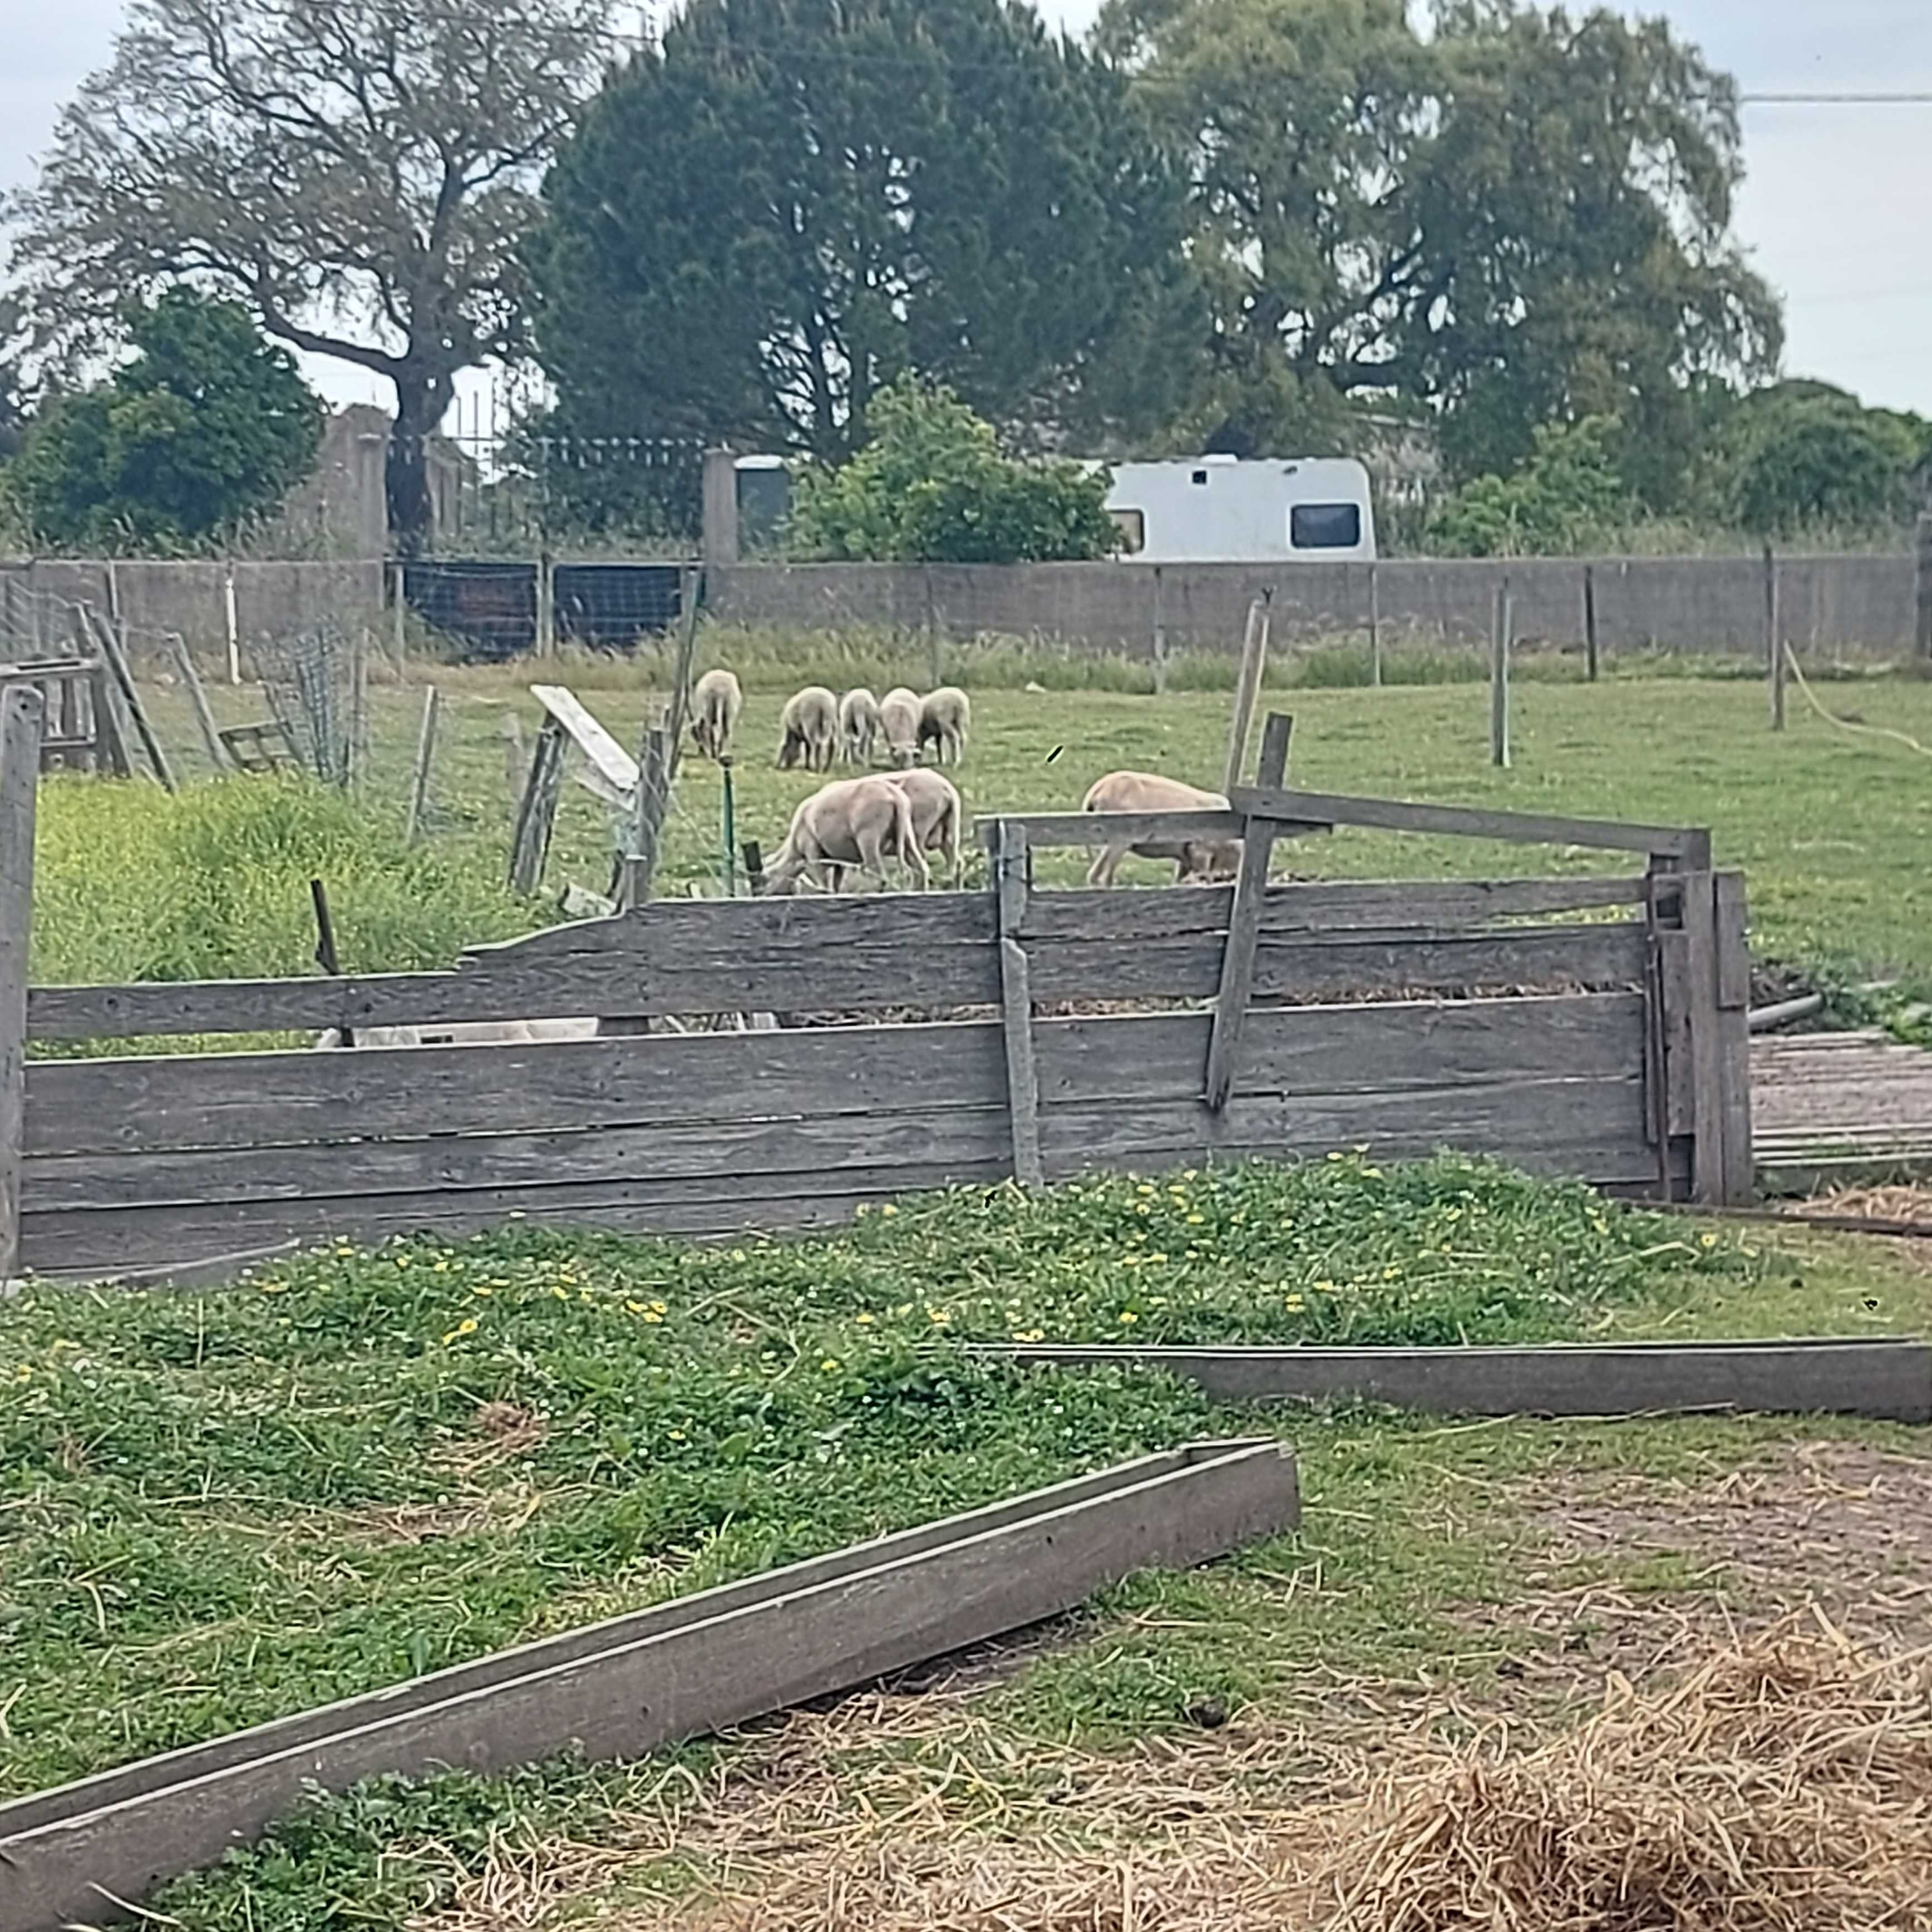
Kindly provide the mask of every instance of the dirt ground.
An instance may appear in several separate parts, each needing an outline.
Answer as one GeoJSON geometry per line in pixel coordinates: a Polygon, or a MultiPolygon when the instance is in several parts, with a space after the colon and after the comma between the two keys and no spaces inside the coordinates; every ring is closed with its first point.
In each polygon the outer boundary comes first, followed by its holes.
{"type": "MultiPolygon", "coordinates": [[[[1868,1682],[1874,1658],[1924,1679],[1917,1700],[1932,1720],[1932,1457],[1822,1439],[1780,1444],[1703,1481],[1552,1474],[1505,1492],[1498,1513],[1528,1540],[1528,1590],[1507,1605],[1466,1605],[1457,1619],[1496,1660],[1492,1682],[1323,1681],[1293,1708],[1234,1712],[1222,1726],[1151,1739],[1113,1756],[1003,1732],[982,1714],[983,1694],[1058,1636],[1049,1630],[755,1729],[725,1770],[703,1779],[675,1772],[603,1842],[507,1848],[426,1932],[536,1932],[584,1923],[644,1932],[682,1924],[712,1932],[881,1932],[917,1925],[946,1932],[1184,1932],[1384,1922],[1332,1918],[1346,1845],[1405,1777],[1462,1777],[1441,1754],[1473,1747],[1501,1778],[1523,1754],[1561,1750],[1580,1721],[1759,1644],[1795,1642],[1855,1685],[1868,1682]]],[[[1630,1924],[1838,1925],[1822,1904],[1828,1886],[1789,1918],[1631,1918],[1630,1924]]],[[[1898,1926],[1932,1927],[1932,1855],[1921,1893],[1909,1878],[1898,1926]]]]}

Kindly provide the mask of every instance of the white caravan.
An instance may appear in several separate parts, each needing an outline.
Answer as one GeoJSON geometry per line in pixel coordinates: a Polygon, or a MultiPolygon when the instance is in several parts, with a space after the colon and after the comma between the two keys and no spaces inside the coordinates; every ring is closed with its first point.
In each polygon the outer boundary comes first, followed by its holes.
{"type": "Polygon", "coordinates": [[[1212,455],[1178,460],[1114,464],[1106,507],[1123,530],[1123,560],[1144,563],[1370,561],[1376,554],[1369,475],[1361,462],[1349,458],[1239,460],[1230,456],[1212,455]]]}

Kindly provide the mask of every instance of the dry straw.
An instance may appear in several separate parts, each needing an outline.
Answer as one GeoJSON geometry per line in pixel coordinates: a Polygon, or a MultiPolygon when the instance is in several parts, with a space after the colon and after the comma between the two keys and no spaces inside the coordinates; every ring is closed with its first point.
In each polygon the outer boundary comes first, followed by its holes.
{"type": "Polygon", "coordinates": [[[1323,1747],[1312,1730],[1254,1726],[1110,1760],[991,1732],[961,1700],[860,1700],[828,1716],[796,1719],[732,1774],[634,1825],[627,1852],[566,1845],[506,1851],[434,1924],[439,1932],[500,1932],[577,1923],[586,1907],[609,1932],[1932,1932],[1932,1667],[1927,1652],[1863,1654],[1814,1610],[1644,1690],[1613,1676],[1601,1708],[1585,1722],[1536,1742],[1493,1723],[1442,1744],[1431,1726],[1351,1730],[1346,1753],[1323,1747]],[[1022,1774],[996,1788],[976,1768],[991,1751],[1022,1774]]]}

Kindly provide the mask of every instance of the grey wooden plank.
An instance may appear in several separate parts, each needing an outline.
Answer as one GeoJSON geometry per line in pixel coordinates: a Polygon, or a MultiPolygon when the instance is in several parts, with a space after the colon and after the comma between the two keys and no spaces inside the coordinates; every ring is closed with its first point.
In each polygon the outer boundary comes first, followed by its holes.
{"type": "MultiPolygon", "coordinates": [[[[1001,1031],[995,1023],[975,1022],[640,1037],[531,1045],[34,1062],[27,1068],[28,1156],[292,1145],[378,1138],[864,1116],[850,1131],[889,1133],[900,1114],[998,1104],[1005,1091],[1001,1031]]],[[[1250,1084],[1258,1090],[1330,1091],[1437,1085],[1504,1077],[1612,1077],[1634,1065],[1642,1008],[1638,995],[1615,993],[1258,1010],[1250,1016],[1250,1084]]],[[[1035,1052],[1043,1092],[1048,1100],[1154,1098],[1188,1093],[1208,1039],[1205,1014],[1163,1014],[1036,1022],[1035,1052]]]]}
{"type": "Polygon", "coordinates": [[[998,1028],[986,1024],[808,1028],[511,1045],[36,1062],[28,1066],[27,1145],[31,1154],[134,1152],[170,1148],[266,1147],[396,1136],[490,1134],[524,1130],[633,1126],[857,1114],[878,1119],[884,1132],[899,1113],[1000,1104],[1004,1077],[998,1028]]]}
{"type": "Polygon", "coordinates": [[[1049,1106],[1042,1114],[1042,1150],[1049,1178],[1206,1160],[1309,1157],[1342,1148],[1366,1148],[1376,1159],[1423,1158],[1446,1149],[1496,1156],[1533,1172],[1608,1184],[1655,1180],[1658,1154],[1646,1137],[1640,1071],[1622,1079],[1511,1081],[1390,1093],[1236,1096],[1217,1114],[1197,1099],[1115,1103],[1101,1109],[1049,1106]]]}
{"type": "Polygon", "coordinates": [[[639,773],[638,764],[575,694],[565,686],[534,683],[530,686],[531,695],[563,730],[608,789],[627,800],[637,785],[639,773]]]}
{"type": "Polygon", "coordinates": [[[1840,1413],[1917,1423],[1932,1420],[1932,1347],[1918,1340],[1830,1340],[1754,1342],[1587,1344],[1441,1348],[1190,1348],[1028,1346],[989,1347],[984,1352],[1013,1360],[1076,1366],[1114,1365],[1128,1359],[1196,1381],[1216,1399],[1234,1401],[1334,1398],[1369,1400],[1446,1414],[1597,1416],[1718,1409],[1772,1413],[1840,1413]]]}
{"type": "MultiPolygon", "coordinates": [[[[1238,1063],[1241,1034],[1253,986],[1256,956],[1274,835],[1269,824],[1250,820],[1244,830],[1242,856],[1229,915],[1204,1079],[1204,1100],[1210,1111],[1222,1108],[1228,1097],[1238,1063]]],[[[1284,783],[1293,721],[1286,714],[1275,712],[1268,718],[1257,773],[1258,783],[1264,789],[1276,789],[1284,783]]]]}
{"type": "Polygon", "coordinates": [[[1639,853],[1680,859],[1690,866],[1708,867],[1709,833],[1702,830],[1325,794],[1296,790],[1237,788],[1228,796],[1235,812],[1294,820],[1522,842],[1548,843],[1639,853]]]}
{"type": "Polygon", "coordinates": [[[1692,981],[1690,939],[1684,932],[1666,930],[1658,934],[1660,994],[1663,1002],[1662,1030],[1668,1132],[1672,1135],[1694,1133],[1695,1128],[1696,1069],[1691,1048],[1692,981]]]}
{"type": "Polygon", "coordinates": [[[1688,962],[1690,1054],[1693,1070],[1694,1192],[1696,1200],[1714,1205],[1726,1200],[1726,1172],[1724,1138],[1725,1119],[1722,1103],[1722,1045],[1718,1027],[1717,948],[1713,881],[1708,872],[1694,871],[1684,875],[1682,913],[1688,962]]]}
{"type": "Polygon", "coordinates": [[[839,1690],[1070,1610],[1096,1589],[1142,1569],[1190,1567],[1299,1521],[1293,1462],[1274,1444],[1249,1443],[1066,1502],[982,1528],[968,1520],[948,1540],[808,1580],[776,1576],[771,1594],[635,1634],[616,1632],[598,1649],[422,1706],[357,1723],[353,1705],[328,1734],[20,1831],[0,1841],[0,1932],[44,1932],[99,1907],[100,1893],[136,1902],[160,1879],[212,1861],[296,1804],[312,1785],[338,1791],[369,1775],[448,1765],[484,1772],[530,1762],[574,1747],[594,1760],[633,1756],[839,1690]]]}
{"type": "Polygon", "coordinates": [[[314,1243],[338,1237],[370,1244],[418,1233],[449,1240],[497,1231],[513,1220],[556,1230],[686,1236],[778,1233],[844,1225],[858,1208],[954,1185],[988,1186],[1011,1177],[1011,1161],[1004,1155],[976,1168],[898,1166],[844,1172],[836,1187],[794,1174],[659,1182],[637,1180],[580,1185],[490,1188],[182,1206],[28,1212],[22,1219],[22,1264],[32,1272],[57,1279],[85,1280],[128,1270],[192,1270],[212,1257],[269,1246],[291,1240],[314,1243]]]}
{"type": "Polygon", "coordinates": [[[1010,1526],[1250,1448],[1248,1440],[1196,1442],[1133,1460],[969,1511],[854,1544],[648,1607],[510,1647],[379,1689],[98,1773],[56,1789],[0,1804],[0,1844],[54,1820],[75,1817],[362,1726],[442,1705],[452,1698],[581,1660],[649,1636],[660,1636],[1010,1526]]]}
{"type": "Polygon", "coordinates": [[[1015,934],[1023,926],[1030,885],[1030,860],[1027,834],[1018,826],[1002,824],[998,828],[994,856],[995,893],[999,924],[1003,1034],[1011,1150],[1015,1177],[1022,1186],[1037,1187],[1043,1180],[1038,1123],[1040,1090],[1034,1038],[1034,1021],[1028,955],[1015,934]]]}
{"type": "Polygon", "coordinates": [[[1024,830],[1035,850],[1103,845],[1120,839],[1132,844],[1155,841],[1216,840],[1240,837],[1244,820],[1240,812],[1212,811],[1127,813],[1072,812],[1007,813],[975,818],[975,832],[982,843],[992,838],[998,824],[1013,824],[1024,830]]]}
{"type": "Polygon", "coordinates": [[[22,1164],[26,1131],[26,1069],[27,980],[30,956],[38,790],[46,706],[38,691],[19,685],[0,692],[0,1284],[20,1272],[22,1164]]]}
{"type": "Polygon", "coordinates": [[[1713,889],[1718,1110],[1722,1122],[1723,1165],[1720,1189],[1724,1204],[1748,1205],[1754,1193],[1749,1035],[1750,962],[1744,880],[1739,872],[1724,872],[1714,875],[1713,889]]]}
{"type": "Polygon", "coordinates": [[[739,1185],[818,1176],[833,1190],[848,1170],[872,1174],[902,1166],[928,1177],[945,1172],[976,1178],[1009,1159],[1012,1141],[1002,1094],[992,1094],[979,1108],[940,1108],[881,1116],[825,1116],[371,1140],[328,1144],[38,1156],[24,1163],[23,1198],[32,1214],[99,1208],[136,1208],[490,1189],[575,1186],[649,1176],[652,1184],[709,1179],[724,1198],[739,1185]]]}

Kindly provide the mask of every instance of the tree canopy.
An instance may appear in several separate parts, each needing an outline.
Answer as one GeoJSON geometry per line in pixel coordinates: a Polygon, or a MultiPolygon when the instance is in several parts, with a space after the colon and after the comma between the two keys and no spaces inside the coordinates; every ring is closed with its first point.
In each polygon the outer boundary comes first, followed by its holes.
{"type": "Polygon", "coordinates": [[[564,420],[579,434],[724,435],[836,461],[864,443],[872,398],[905,370],[953,386],[970,405],[1004,422],[1052,422],[1141,391],[1122,371],[1155,349],[1142,321],[1150,308],[1184,301],[1180,186],[1142,126],[1120,77],[1046,32],[1030,10],[1005,0],[692,0],[662,36],[614,74],[560,154],[545,188],[550,217],[529,251],[542,290],[536,338],[564,420]]]}
{"type": "Polygon", "coordinates": [[[1425,40],[1401,0],[1110,0],[1100,40],[1132,74],[1191,183],[1195,250],[1214,314],[1191,419],[1205,444],[1242,453],[1340,446],[1353,409],[1394,400],[1424,402],[1436,412],[1445,458],[1457,478],[1514,470],[1528,457],[1538,424],[1609,415],[1624,424],[1628,480],[1660,507],[1680,490],[1694,451],[1699,386],[1755,380],[1774,364],[1780,339],[1776,305],[1730,238],[1731,197],[1742,173],[1734,86],[1655,21],[1633,23],[1604,8],[1579,18],[1500,0],[1446,0],[1425,40]]]}
{"type": "Polygon", "coordinates": [[[46,543],[95,548],[186,548],[274,509],[313,466],[321,434],[322,407],[286,351],[264,340],[244,309],[177,288],[132,314],[128,329],[136,354],[105,382],[55,398],[38,414],[7,474],[10,493],[32,535],[46,543]]]}
{"type": "Polygon", "coordinates": [[[999,563],[1090,560],[1111,554],[1119,546],[1120,531],[1105,508],[1108,476],[1070,462],[1023,462],[1002,454],[993,428],[947,391],[904,376],[874,395],[868,415],[870,440],[839,467],[813,467],[802,476],[788,535],[794,554],[817,559],[999,563]]]}
{"type": "Polygon", "coordinates": [[[517,245],[535,216],[534,186],[560,131],[608,58],[607,0],[520,0],[516,6],[427,7],[419,0],[133,0],[110,66],[88,80],[62,116],[39,179],[10,208],[19,229],[12,266],[27,290],[45,346],[78,356],[99,350],[128,298],[182,279],[242,302],[280,342],[375,370],[394,386],[397,418],[388,477],[391,525],[405,548],[420,543],[430,518],[424,444],[446,413],[459,370],[521,350],[526,286],[517,245]]]}

